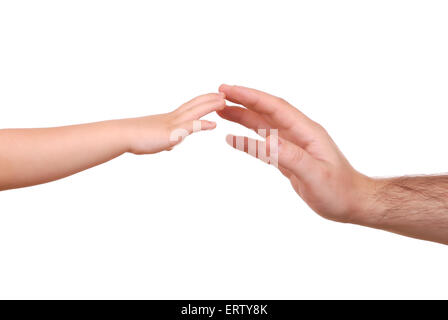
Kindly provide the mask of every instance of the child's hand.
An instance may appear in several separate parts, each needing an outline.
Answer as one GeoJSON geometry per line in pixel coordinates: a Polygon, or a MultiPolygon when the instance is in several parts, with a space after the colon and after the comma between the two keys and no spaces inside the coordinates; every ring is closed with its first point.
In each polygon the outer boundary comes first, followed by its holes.
{"type": "Polygon", "coordinates": [[[216,123],[199,119],[205,115],[214,111],[221,110],[225,107],[224,94],[207,94],[198,97],[186,103],[173,112],[158,115],[129,119],[105,121],[86,124],[52,128],[26,129],[10,129],[0,130],[0,191],[39,184],[59,179],[103,163],[121,155],[126,152],[131,152],[137,154],[148,154],[170,149],[180,142],[186,136],[196,131],[209,130],[216,127],[216,123]]]}
{"type": "Polygon", "coordinates": [[[128,129],[129,134],[129,152],[136,154],[151,154],[166,150],[170,150],[179,143],[188,135],[196,131],[209,130],[216,128],[216,123],[205,120],[198,120],[202,117],[214,111],[222,110],[225,106],[224,94],[218,94],[210,93],[195,98],[179,107],[179,108],[169,113],[138,118],[128,119],[122,120],[128,129]]]}

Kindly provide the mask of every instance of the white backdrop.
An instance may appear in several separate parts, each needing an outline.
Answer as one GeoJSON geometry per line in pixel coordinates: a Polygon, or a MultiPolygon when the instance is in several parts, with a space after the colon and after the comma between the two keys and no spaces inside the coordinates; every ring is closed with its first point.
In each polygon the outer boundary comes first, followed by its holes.
{"type": "MultiPolygon", "coordinates": [[[[62,125],[167,112],[198,94],[216,91],[220,83],[238,84],[261,89],[285,98],[326,128],[356,169],[373,176],[447,172],[448,152],[445,143],[448,132],[446,125],[448,101],[448,5],[443,1],[208,1],[0,1],[0,127],[34,127],[62,125]]],[[[125,155],[104,165],[54,183],[0,193],[0,298],[251,298],[256,299],[341,298],[448,298],[448,254],[447,247],[362,227],[326,221],[312,212],[293,191],[286,179],[270,166],[226,146],[226,133],[249,134],[246,130],[212,115],[208,119],[219,121],[216,131],[196,134],[171,152],[145,156],[125,155]]]]}

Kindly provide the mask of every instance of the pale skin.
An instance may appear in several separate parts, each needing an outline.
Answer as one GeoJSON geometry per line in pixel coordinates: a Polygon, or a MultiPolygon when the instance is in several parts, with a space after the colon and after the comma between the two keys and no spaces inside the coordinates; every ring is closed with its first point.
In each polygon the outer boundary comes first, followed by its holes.
{"type": "MultiPolygon", "coordinates": [[[[371,178],[356,171],[344,156],[324,128],[282,99],[260,91],[239,86],[222,85],[218,94],[211,93],[195,98],[169,113],[144,117],[109,121],[63,127],[34,129],[0,129],[0,191],[40,184],[63,178],[108,161],[127,152],[137,154],[150,154],[172,149],[181,139],[172,140],[172,133],[181,130],[187,134],[196,131],[200,120],[200,130],[210,130],[216,128],[216,123],[199,119],[215,110],[224,119],[238,123],[253,130],[266,129],[266,140],[258,141],[257,157],[259,148],[266,149],[268,154],[278,154],[278,168],[290,181],[297,194],[316,212],[323,217],[331,220],[357,224],[385,230],[412,237],[448,244],[448,176],[429,176],[382,179],[371,178]],[[274,143],[277,137],[270,136],[273,128],[278,130],[278,143],[274,143]],[[242,106],[226,106],[226,99],[242,106]]],[[[249,141],[256,142],[246,136],[243,140],[243,151],[248,152],[249,141]]],[[[227,142],[235,148],[235,136],[227,136],[227,142]]]]}
{"type": "Polygon", "coordinates": [[[316,212],[323,217],[335,221],[352,223],[385,230],[411,237],[448,244],[448,176],[430,176],[383,179],[371,178],[358,172],[353,168],[323,127],[303,114],[286,101],[275,96],[256,90],[239,86],[222,85],[219,91],[225,94],[227,100],[242,106],[227,106],[217,113],[224,119],[238,123],[257,132],[261,129],[267,129],[267,136],[265,140],[254,141],[246,137],[227,136],[227,141],[231,146],[247,153],[249,144],[258,143],[258,148],[266,148],[269,154],[278,152],[278,169],[288,178],[297,194],[316,212]],[[269,136],[270,129],[278,129],[278,137],[269,136]],[[244,139],[244,146],[238,148],[237,139],[244,139]]]}
{"type": "Polygon", "coordinates": [[[107,121],[78,125],[50,128],[26,129],[8,129],[0,130],[0,190],[25,187],[44,183],[63,178],[113,159],[127,152],[138,154],[151,154],[171,149],[183,139],[173,139],[173,131],[188,134],[198,130],[211,130],[216,127],[216,123],[200,119],[207,114],[225,108],[224,94],[210,93],[195,98],[169,113],[144,117],[107,121]]]}

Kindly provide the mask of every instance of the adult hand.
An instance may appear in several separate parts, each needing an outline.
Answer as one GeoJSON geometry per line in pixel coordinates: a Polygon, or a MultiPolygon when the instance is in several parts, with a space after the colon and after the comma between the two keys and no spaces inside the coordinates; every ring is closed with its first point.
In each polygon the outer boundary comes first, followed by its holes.
{"type": "Polygon", "coordinates": [[[278,152],[278,168],[290,181],[295,191],[312,209],[325,218],[342,222],[367,223],[366,209],[371,205],[371,199],[375,186],[375,181],[359,173],[352,167],[323,127],[306,116],[286,101],[282,99],[260,91],[239,86],[220,85],[219,91],[224,93],[227,100],[245,107],[233,106],[227,106],[217,113],[224,119],[238,123],[259,133],[259,129],[266,129],[266,141],[258,141],[245,137],[227,136],[227,142],[233,147],[259,157],[262,149],[267,150],[268,155],[278,152]],[[274,128],[278,130],[278,146],[275,147],[277,138],[271,134],[274,128]],[[250,152],[250,146],[256,143],[258,147],[256,153],[250,152]],[[245,143],[237,143],[238,140],[245,143]]]}

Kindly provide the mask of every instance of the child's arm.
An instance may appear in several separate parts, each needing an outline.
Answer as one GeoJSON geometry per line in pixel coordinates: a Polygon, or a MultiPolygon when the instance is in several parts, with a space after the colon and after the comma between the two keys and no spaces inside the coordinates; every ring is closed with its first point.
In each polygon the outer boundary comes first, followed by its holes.
{"type": "Polygon", "coordinates": [[[0,130],[0,190],[24,187],[44,183],[66,177],[110,160],[126,152],[131,152],[137,154],[148,154],[170,149],[181,141],[178,137],[187,135],[195,131],[215,129],[216,124],[205,120],[195,121],[207,114],[225,107],[223,94],[207,94],[196,98],[186,103],[171,113],[137,118],[107,121],[80,125],[53,128],[31,129],[8,129],[0,130]]]}

